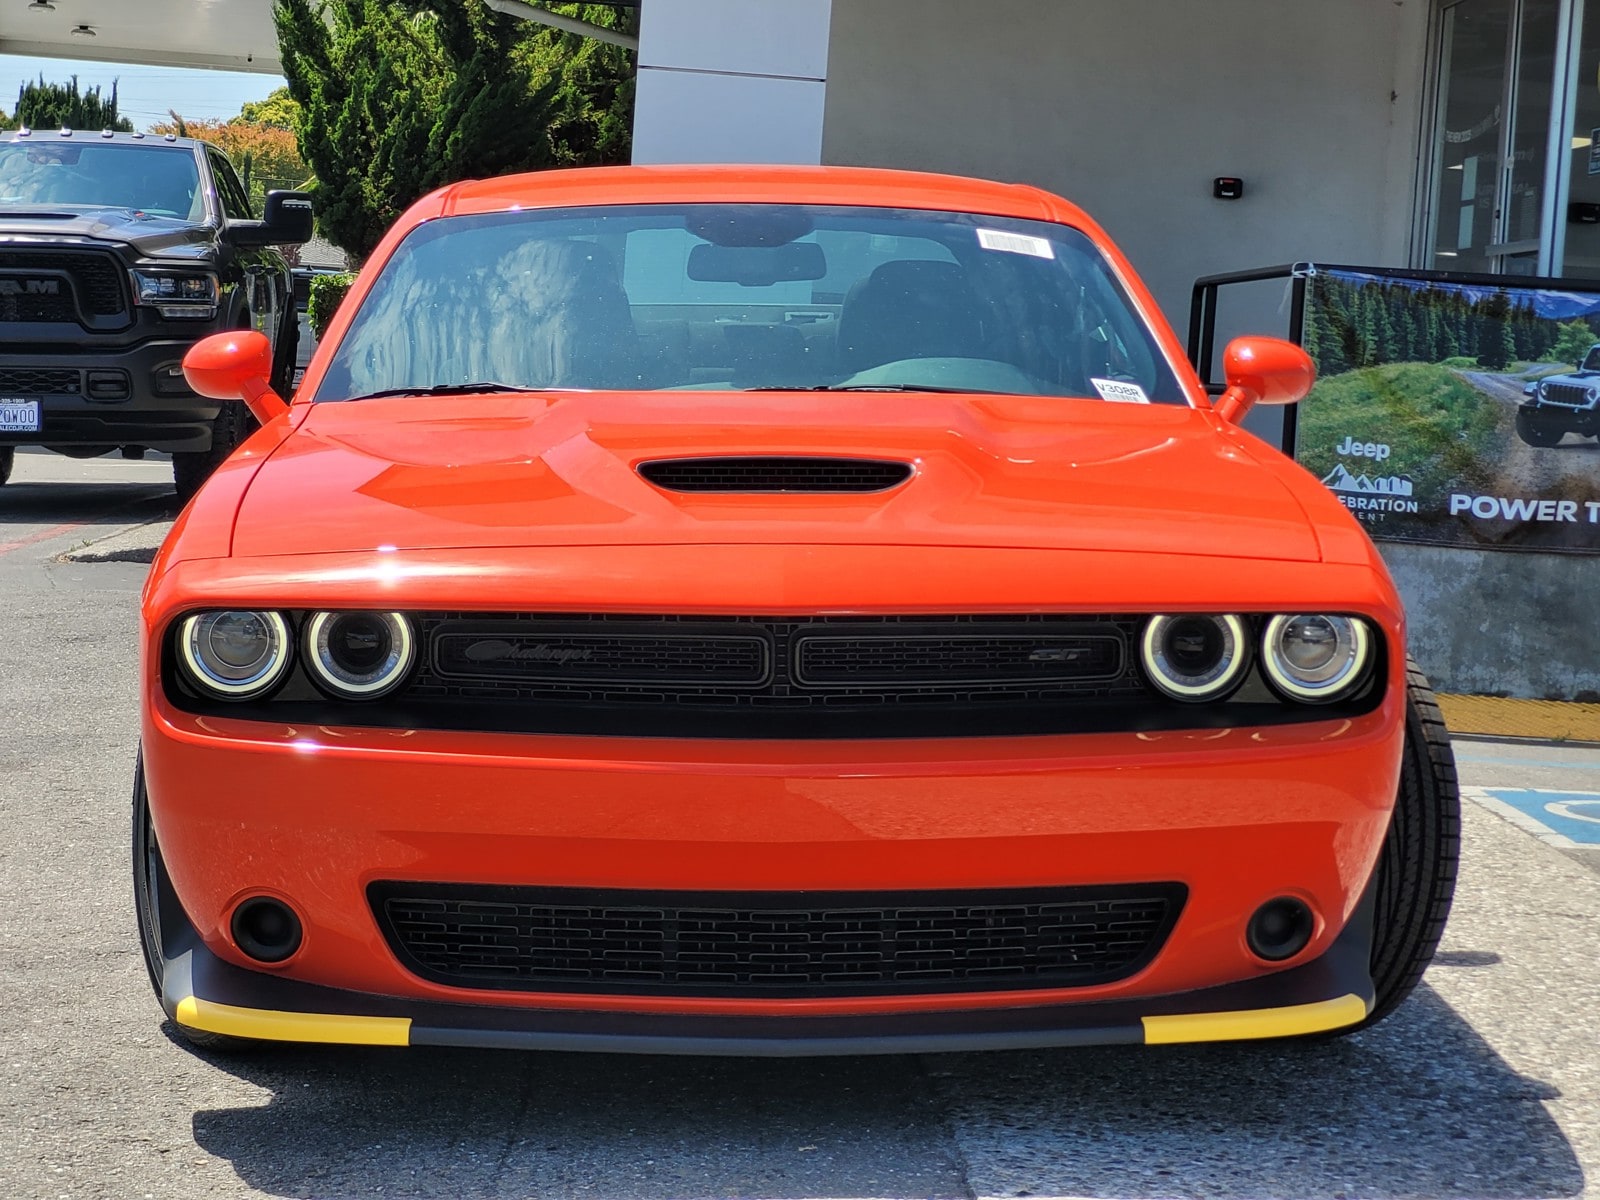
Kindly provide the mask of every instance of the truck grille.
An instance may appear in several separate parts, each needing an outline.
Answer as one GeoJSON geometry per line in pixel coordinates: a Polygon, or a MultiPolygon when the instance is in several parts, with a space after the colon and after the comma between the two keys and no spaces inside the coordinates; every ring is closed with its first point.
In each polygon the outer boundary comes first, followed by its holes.
{"type": "Polygon", "coordinates": [[[431,982],[476,989],[623,994],[772,997],[859,996],[1083,987],[1127,978],[1154,958],[1177,919],[1187,892],[1177,883],[1081,888],[911,893],[688,893],[382,882],[370,886],[369,899],[386,939],[408,969],[431,982]]]}
{"type": "Polygon", "coordinates": [[[71,369],[42,369],[8,368],[0,370],[0,394],[9,396],[74,395],[81,394],[81,373],[71,369]]]}
{"type": "Polygon", "coordinates": [[[1572,407],[1589,407],[1588,388],[1581,385],[1548,383],[1541,388],[1541,399],[1547,402],[1572,407]]]}
{"type": "Polygon", "coordinates": [[[94,330],[119,328],[127,324],[127,298],[118,261],[108,253],[96,250],[39,250],[0,246],[0,276],[14,281],[24,290],[0,289],[0,322],[76,322],[94,330]],[[54,294],[29,294],[25,289],[30,282],[60,284],[54,294]]]}

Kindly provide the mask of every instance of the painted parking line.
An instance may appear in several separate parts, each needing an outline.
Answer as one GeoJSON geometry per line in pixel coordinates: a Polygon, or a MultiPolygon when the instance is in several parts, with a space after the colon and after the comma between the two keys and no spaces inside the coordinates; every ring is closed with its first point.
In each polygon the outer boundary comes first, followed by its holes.
{"type": "Polygon", "coordinates": [[[1548,843],[1566,848],[1581,846],[1600,846],[1600,793],[1536,789],[1470,787],[1462,789],[1462,795],[1492,810],[1548,843]]]}

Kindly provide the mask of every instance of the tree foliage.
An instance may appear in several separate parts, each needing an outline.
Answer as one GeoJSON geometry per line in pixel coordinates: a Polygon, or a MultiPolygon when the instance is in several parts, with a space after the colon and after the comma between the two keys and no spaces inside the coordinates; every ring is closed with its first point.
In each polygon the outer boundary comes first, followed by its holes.
{"type": "Polygon", "coordinates": [[[240,114],[233,121],[242,124],[275,128],[293,132],[299,113],[299,107],[291,96],[288,87],[284,86],[274,90],[263,100],[243,103],[240,114]]]}
{"type": "Polygon", "coordinates": [[[99,85],[80,90],[76,74],[67,84],[47,83],[42,74],[37,82],[27,82],[20,88],[15,113],[15,124],[40,129],[69,128],[83,130],[109,129],[131,133],[134,127],[131,121],[118,115],[117,83],[113,81],[109,97],[103,97],[99,85]]]}
{"type": "Polygon", "coordinates": [[[173,121],[152,125],[151,132],[157,134],[171,133],[200,139],[218,146],[232,161],[249,194],[253,208],[259,214],[266,192],[275,189],[297,189],[307,186],[310,171],[299,153],[295,136],[290,130],[273,125],[249,123],[239,117],[226,122],[214,120],[185,120],[173,112],[173,121]]]}
{"type": "Polygon", "coordinates": [[[1356,282],[1322,274],[1313,281],[1302,341],[1324,377],[1375,364],[1415,361],[1439,363],[1452,362],[1498,370],[1517,362],[1550,361],[1577,362],[1597,338],[1588,321],[1576,320],[1563,324],[1539,316],[1531,302],[1514,303],[1505,291],[1480,295],[1447,286],[1435,287],[1385,281],[1356,282]]]}
{"type": "MultiPolygon", "coordinates": [[[[496,14],[479,0],[276,0],[275,13],[288,91],[300,109],[295,126],[303,156],[315,171],[320,227],[328,238],[363,260],[396,216],[424,193],[456,180],[552,166],[624,162],[628,156],[632,98],[632,55],[612,46],[496,14]]],[[[636,17],[598,5],[558,5],[557,10],[611,27],[627,27],[636,17]]]]}

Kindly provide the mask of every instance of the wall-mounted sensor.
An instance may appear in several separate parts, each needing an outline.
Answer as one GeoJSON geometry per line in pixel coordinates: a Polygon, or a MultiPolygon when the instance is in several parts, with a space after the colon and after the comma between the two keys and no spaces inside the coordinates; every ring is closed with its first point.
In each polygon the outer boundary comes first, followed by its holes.
{"type": "Polygon", "coordinates": [[[1241,198],[1244,193],[1244,182],[1242,178],[1232,177],[1219,177],[1213,180],[1213,196],[1218,199],[1233,200],[1241,198]]]}

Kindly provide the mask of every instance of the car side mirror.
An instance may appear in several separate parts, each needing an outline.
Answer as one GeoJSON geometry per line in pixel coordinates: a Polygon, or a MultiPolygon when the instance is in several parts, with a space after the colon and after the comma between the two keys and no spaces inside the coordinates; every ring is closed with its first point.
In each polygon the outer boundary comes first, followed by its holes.
{"type": "Polygon", "coordinates": [[[312,239],[314,226],[312,201],[309,193],[286,190],[273,190],[266,194],[261,221],[230,221],[227,227],[228,236],[236,245],[247,246],[302,244],[312,239]]]}
{"type": "Polygon", "coordinates": [[[1308,394],[1316,379],[1315,366],[1307,353],[1299,346],[1280,339],[1264,337],[1241,337],[1230,342],[1225,350],[1223,368],[1227,389],[1214,405],[1214,411],[1224,420],[1237,425],[1255,404],[1284,405],[1296,403],[1308,394]]]}
{"type": "Polygon", "coordinates": [[[183,357],[183,370],[190,387],[201,395],[220,400],[243,400],[257,420],[264,424],[288,411],[288,405],[271,388],[272,347],[268,339],[258,331],[236,330],[211,335],[194,344],[183,357]]]}

